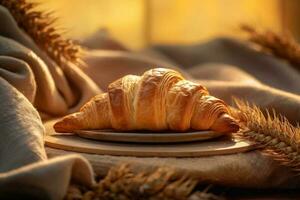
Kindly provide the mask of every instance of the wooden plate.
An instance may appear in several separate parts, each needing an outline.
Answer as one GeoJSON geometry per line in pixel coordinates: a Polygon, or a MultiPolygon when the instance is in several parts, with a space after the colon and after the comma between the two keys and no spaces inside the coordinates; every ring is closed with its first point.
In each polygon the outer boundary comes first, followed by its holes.
{"type": "Polygon", "coordinates": [[[151,143],[117,142],[98,141],[100,140],[82,138],[75,134],[62,134],[56,133],[53,129],[54,120],[44,124],[46,129],[45,144],[46,146],[58,149],[82,153],[86,153],[106,155],[125,156],[148,157],[194,157],[229,154],[240,153],[258,148],[255,144],[247,141],[242,141],[234,138],[229,135],[216,138],[211,140],[176,143],[151,143]]]}
{"type": "Polygon", "coordinates": [[[167,144],[163,143],[126,143],[106,142],[100,141],[81,138],[76,135],[53,135],[51,136],[46,136],[45,141],[46,146],[59,149],[76,152],[97,154],[106,155],[124,156],[147,157],[196,157],[214,155],[221,155],[226,154],[239,153],[251,150],[255,148],[255,145],[247,142],[239,141],[229,137],[221,137],[215,140],[200,141],[196,142],[176,143],[167,144]]]}
{"type": "Polygon", "coordinates": [[[181,133],[177,133],[173,132],[173,133],[168,132],[166,133],[144,132],[115,132],[112,130],[78,130],[74,131],[77,135],[81,137],[90,139],[103,141],[122,142],[146,143],[163,143],[186,142],[190,142],[194,141],[205,140],[215,138],[220,136],[224,134],[211,131],[198,131],[181,133]]]}

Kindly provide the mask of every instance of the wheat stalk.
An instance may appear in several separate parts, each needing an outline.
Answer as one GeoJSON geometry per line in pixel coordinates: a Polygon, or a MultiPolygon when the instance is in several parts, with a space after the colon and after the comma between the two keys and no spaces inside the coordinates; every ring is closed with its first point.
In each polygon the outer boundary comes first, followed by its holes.
{"type": "Polygon", "coordinates": [[[124,200],[146,199],[151,200],[157,199],[174,200],[178,199],[183,200],[221,200],[223,198],[204,192],[193,192],[194,189],[198,181],[185,174],[178,174],[175,170],[168,168],[157,168],[156,170],[146,173],[141,172],[137,173],[133,173],[129,165],[124,164],[120,166],[111,168],[106,176],[97,183],[94,187],[89,189],[74,185],[71,185],[65,198],[69,200],[79,199],[88,200],[100,199],[107,200],[117,199],[124,200]]]}
{"type": "Polygon", "coordinates": [[[244,126],[243,128],[244,130],[237,134],[238,137],[249,140],[255,142],[262,147],[261,149],[263,153],[269,156],[278,161],[282,164],[286,166],[290,167],[295,171],[300,171],[300,156],[299,152],[300,142],[300,130],[299,126],[295,127],[284,117],[275,113],[275,111],[271,112],[267,110],[264,112],[259,108],[246,102],[241,100],[235,99],[236,104],[239,110],[239,111],[234,114],[236,118],[239,118],[244,126]]]}
{"type": "Polygon", "coordinates": [[[81,64],[82,62],[80,58],[81,54],[81,49],[79,45],[74,44],[72,40],[68,39],[64,39],[61,32],[54,26],[56,19],[52,17],[52,13],[47,13],[35,10],[38,4],[34,3],[30,3],[25,0],[0,0],[0,5],[6,7],[14,18],[20,28],[24,30],[35,42],[40,48],[46,52],[48,56],[52,58],[56,63],[60,65],[64,62],[69,61],[75,64],[81,64]]]}
{"type": "Polygon", "coordinates": [[[254,28],[248,25],[242,25],[241,28],[244,31],[249,34],[249,40],[254,43],[261,47],[263,51],[268,52],[274,55],[275,56],[286,60],[295,66],[299,66],[300,64],[300,48],[299,44],[295,41],[295,39],[288,35],[279,35],[275,33],[270,31],[260,32],[258,31],[254,28]]]}
{"type": "MultiPolygon", "coordinates": [[[[277,160],[284,165],[291,167],[294,171],[300,171],[300,158],[299,154],[300,140],[300,130],[299,126],[295,127],[289,123],[285,117],[278,115],[273,111],[270,113],[267,109],[264,116],[263,112],[255,105],[250,106],[248,103],[240,100],[235,100],[243,116],[245,124],[249,130],[244,132],[240,137],[254,141],[264,147],[262,151],[267,155],[271,156],[275,160],[277,160]]],[[[300,46],[291,36],[283,35],[282,36],[270,31],[260,32],[248,25],[242,25],[241,29],[245,31],[249,34],[249,40],[261,47],[263,51],[268,52],[278,57],[286,60],[294,66],[300,66],[300,46]]]]}

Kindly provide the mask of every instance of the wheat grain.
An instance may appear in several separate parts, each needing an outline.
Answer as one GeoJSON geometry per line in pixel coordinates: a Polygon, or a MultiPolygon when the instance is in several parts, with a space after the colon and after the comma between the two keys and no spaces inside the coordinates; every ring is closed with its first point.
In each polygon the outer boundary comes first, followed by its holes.
{"type": "Polygon", "coordinates": [[[97,183],[94,187],[89,189],[78,186],[74,189],[74,185],[70,185],[68,192],[65,198],[69,200],[76,199],[81,199],[90,200],[101,199],[105,200],[120,199],[126,200],[129,199],[133,200],[144,199],[153,200],[157,199],[172,200],[213,200],[224,199],[205,192],[193,192],[194,189],[198,181],[185,174],[178,173],[173,169],[162,167],[147,173],[142,172],[136,173],[133,172],[128,164],[124,164],[120,166],[111,168],[106,176],[97,183]]]}
{"type": "Polygon", "coordinates": [[[80,46],[76,45],[71,39],[63,39],[62,32],[57,29],[54,25],[57,19],[53,17],[53,13],[48,13],[36,10],[38,3],[30,3],[25,0],[0,0],[0,5],[6,7],[14,18],[20,28],[24,30],[35,42],[40,48],[46,52],[48,56],[52,58],[56,63],[60,65],[64,62],[68,61],[78,65],[83,63],[80,58],[82,52],[80,46]]]}
{"type": "Polygon", "coordinates": [[[258,31],[254,28],[248,25],[242,25],[241,28],[244,31],[249,34],[249,40],[262,48],[262,51],[270,53],[277,57],[281,58],[289,62],[293,65],[296,66],[300,66],[300,47],[298,43],[296,42],[294,38],[289,35],[280,35],[270,31],[260,32],[258,31]]]}
{"type": "Polygon", "coordinates": [[[293,170],[298,171],[300,170],[300,157],[299,153],[300,141],[300,127],[295,127],[291,124],[288,121],[284,116],[278,115],[273,111],[271,112],[267,110],[263,111],[255,105],[251,105],[243,100],[234,99],[240,112],[236,113],[235,117],[240,119],[246,128],[242,131],[237,134],[241,138],[253,141],[260,145],[264,154],[269,156],[278,161],[282,164],[291,167],[293,170]]]}

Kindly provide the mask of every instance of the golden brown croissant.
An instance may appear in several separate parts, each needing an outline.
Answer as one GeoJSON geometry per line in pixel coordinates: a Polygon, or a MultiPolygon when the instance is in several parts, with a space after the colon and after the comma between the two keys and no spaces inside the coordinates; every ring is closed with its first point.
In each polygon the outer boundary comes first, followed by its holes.
{"type": "Polygon", "coordinates": [[[66,116],[62,120],[57,122],[54,127],[57,132],[70,132],[74,130],[85,129],[103,129],[112,128],[118,130],[144,130],[161,131],[165,130],[184,131],[191,129],[198,130],[206,130],[210,129],[215,131],[224,133],[237,131],[239,127],[235,120],[229,114],[228,106],[221,100],[209,95],[207,89],[199,84],[188,81],[183,78],[180,73],[170,69],[156,68],[145,72],[142,76],[127,75],[110,84],[108,88],[108,92],[96,96],[83,106],[79,112],[66,116]]]}

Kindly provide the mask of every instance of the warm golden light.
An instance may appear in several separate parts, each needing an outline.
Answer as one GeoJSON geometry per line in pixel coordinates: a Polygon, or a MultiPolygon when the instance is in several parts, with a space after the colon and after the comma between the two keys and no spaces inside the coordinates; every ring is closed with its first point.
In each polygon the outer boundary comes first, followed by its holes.
{"type": "Polygon", "coordinates": [[[216,36],[223,35],[235,36],[239,34],[237,26],[241,23],[249,23],[253,25],[270,29],[274,31],[281,31],[282,27],[281,10],[281,0],[266,0],[262,1],[252,0],[166,0],[157,0],[88,0],[37,0],[43,3],[42,8],[49,10],[54,10],[60,18],[59,23],[71,30],[67,34],[72,37],[80,38],[88,35],[103,27],[107,28],[113,36],[131,48],[138,48],[143,47],[149,44],[160,43],[191,43],[211,38],[216,36]]]}

